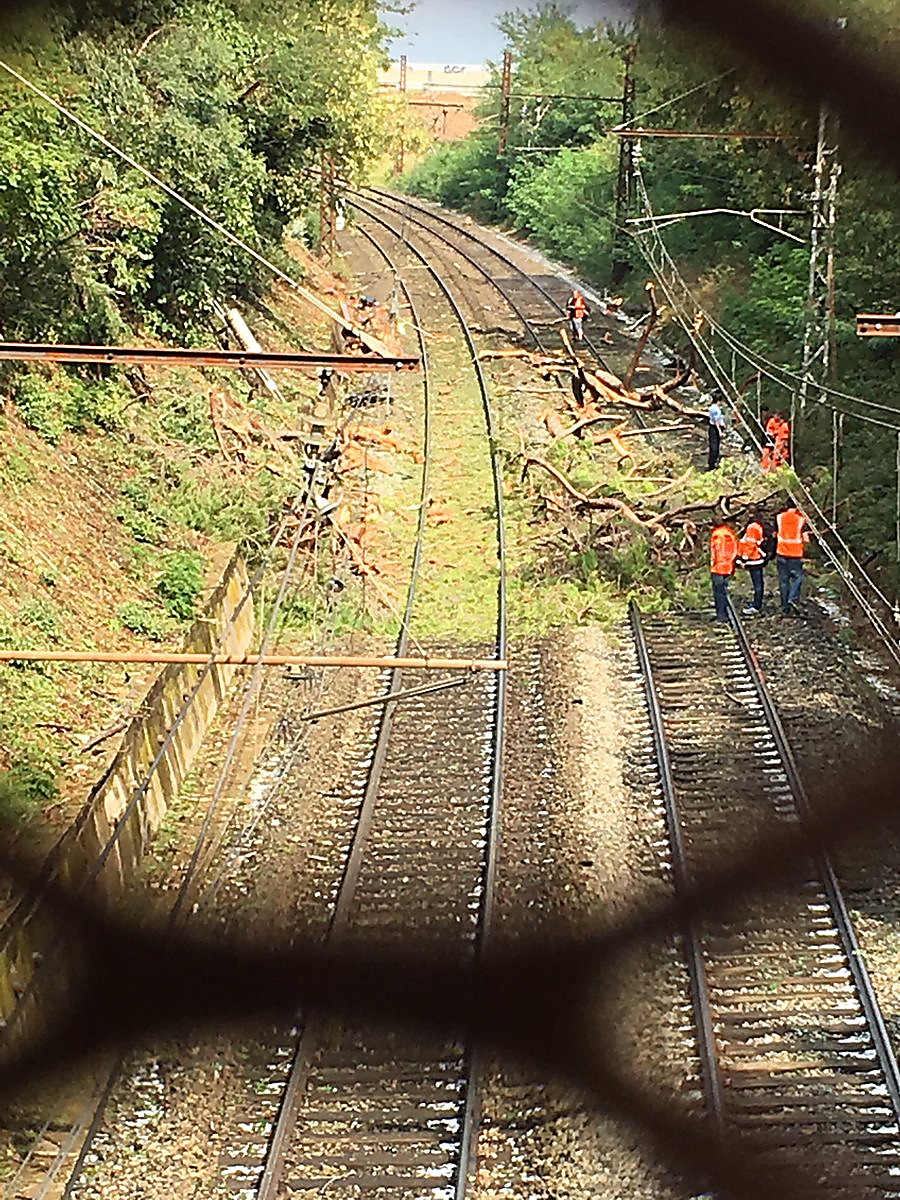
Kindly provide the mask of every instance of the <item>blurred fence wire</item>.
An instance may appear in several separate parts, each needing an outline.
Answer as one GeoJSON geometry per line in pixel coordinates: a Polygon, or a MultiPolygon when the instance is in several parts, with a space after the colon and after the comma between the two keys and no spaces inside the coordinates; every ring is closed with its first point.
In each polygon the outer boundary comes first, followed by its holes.
{"type": "MultiPolygon", "coordinates": [[[[0,847],[0,869],[23,892],[42,885],[58,926],[84,951],[84,981],[52,1024],[7,1047],[0,1063],[0,1100],[10,1105],[25,1087],[83,1065],[99,1053],[164,1033],[251,1020],[290,1019],[300,1006],[449,1036],[468,1033],[483,1046],[542,1074],[578,1087],[590,1104],[641,1129],[662,1159],[694,1184],[740,1200],[777,1195],[783,1200],[814,1196],[817,1182],[796,1167],[767,1168],[741,1143],[718,1144],[704,1118],[637,1084],[622,1072],[590,1020],[598,982],[611,975],[625,952],[648,938],[677,937],[685,924],[720,914],[723,904],[759,895],[794,878],[810,850],[843,845],[851,835],[895,822],[900,759],[896,743],[873,752],[867,775],[838,782],[817,823],[790,835],[764,836],[734,859],[718,864],[688,896],[648,904],[610,930],[590,937],[521,940],[514,951],[500,951],[470,966],[429,957],[420,950],[371,947],[365,953],[323,949],[318,940],[297,930],[289,942],[218,942],[188,927],[173,931],[140,924],[88,896],[73,894],[57,882],[43,886],[41,864],[22,852],[0,847]]],[[[840,116],[844,132],[884,164],[900,168],[900,82],[887,66],[847,40],[833,22],[816,21],[772,0],[656,0],[663,19],[703,39],[711,34],[731,47],[737,59],[750,62],[815,104],[826,98],[840,116]]]]}

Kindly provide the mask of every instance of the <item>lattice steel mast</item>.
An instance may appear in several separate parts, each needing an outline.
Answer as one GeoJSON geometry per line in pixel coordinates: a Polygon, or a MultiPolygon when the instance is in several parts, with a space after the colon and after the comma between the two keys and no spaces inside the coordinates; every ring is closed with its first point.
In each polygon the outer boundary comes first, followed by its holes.
{"type": "Polygon", "coordinates": [[[841,170],[837,148],[837,119],[823,102],[820,110],[811,202],[811,216],[809,272],[799,395],[800,412],[804,412],[808,398],[821,399],[816,393],[816,385],[825,383],[834,376],[836,367],[834,256],[838,182],[841,170]]]}

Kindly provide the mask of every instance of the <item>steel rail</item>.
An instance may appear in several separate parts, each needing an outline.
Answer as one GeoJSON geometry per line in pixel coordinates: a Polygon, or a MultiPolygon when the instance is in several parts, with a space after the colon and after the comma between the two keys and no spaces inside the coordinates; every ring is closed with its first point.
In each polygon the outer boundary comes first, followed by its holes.
{"type": "MultiPolygon", "coordinates": [[[[365,192],[388,198],[379,201],[389,207],[388,199],[396,205],[401,205],[420,213],[437,223],[445,226],[462,236],[472,241],[502,262],[543,296],[551,308],[564,318],[565,310],[547,288],[505,254],[476,234],[442,215],[434,212],[425,205],[418,203],[407,197],[400,197],[383,189],[367,188],[365,192]]],[[[586,337],[584,343],[604,370],[613,372],[591,338],[586,337]]],[[[468,261],[472,261],[463,251],[459,251],[468,261]]],[[[494,286],[503,293],[497,282],[493,280],[494,286]]]]}
{"type": "Polygon", "coordinates": [[[449,669],[505,671],[509,665],[505,659],[398,655],[388,656],[279,654],[257,653],[240,654],[187,652],[120,652],[13,649],[0,651],[0,662],[115,663],[219,665],[240,666],[296,666],[424,669],[429,670],[449,669]]]}
{"type": "MultiPolygon", "coordinates": [[[[649,714],[667,822],[676,892],[680,898],[689,895],[693,888],[686,867],[686,854],[676,792],[661,706],[637,603],[632,599],[629,603],[629,617],[649,714]]],[[[716,1135],[720,1142],[725,1141],[726,1127],[724,1085],[718,1059],[708,983],[700,935],[695,920],[686,922],[683,934],[687,962],[691,983],[691,997],[698,1034],[698,1045],[703,1085],[708,1109],[714,1121],[716,1135]]]]}
{"type": "MultiPolygon", "coordinates": [[[[823,906],[828,905],[835,935],[835,946],[840,945],[854,996],[871,1042],[873,1057],[879,1068],[877,1091],[883,1094],[896,1124],[900,1126],[900,1072],[841,889],[827,854],[813,849],[803,857],[816,879],[823,906]]],[[[715,957],[710,961],[701,941],[699,927],[689,927],[688,964],[706,1101],[721,1140],[730,1135],[735,1114],[726,1116],[734,1094],[726,1086],[715,1029],[728,1009],[714,1008],[708,973],[711,968],[715,977],[715,957]]],[[[629,607],[629,615],[650,718],[656,759],[659,766],[676,890],[690,897],[691,885],[685,865],[687,846],[681,835],[674,775],[660,698],[654,682],[651,658],[642,629],[638,607],[633,601],[629,607]]],[[[809,824],[813,813],[791,748],[744,627],[733,606],[729,605],[729,617],[735,639],[739,669],[758,700],[759,719],[768,732],[796,818],[809,824]]],[[[783,1098],[776,1095],[772,1103],[777,1107],[783,1098]]],[[[727,991],[730,985],[719,982],[716,986],[727,991]]]]}
{"type": "MultiPolygon", "coordinates": [[[[524,314],[519,306],[506,289],[491,275],[489,271],[448,239],[416,218],[400,212],[381,200],[368,200],[381,208],[393,214],[402,216],[403,220],[424,230],[428,235],[444,244],[468,263],[500,294],[528,333],[534,340],[539,350],[545,352],[546,348],[532,321],[524,314]]],[[[359,211],[371,217],[373,215],[358,198],[352,204],[359,211]]],[[[364,195],[362,191],[354,193],[358,196],[364,195]]]]}
{"type": "MultiPolygon", "coordinates": [[[[470,330],[450,289],[419,249],[392,226],[371,213],[368,218],[389,232],[425,266],[447,301],[463,332],[479,385],[491,459],[494,490],[498,564],[497,621],[497,653],[507,653],[506,613],[505,542],[502,503],[502,477],[496,443],[496,433],[487,385],[470,330]]],[[[501,672],[497,679],[493,718],[490,805],[476,938],[476,955],[482,955],[493,912],[493,895],[499,837],[499,804],[502,787],[503,734],[506,708],[505,674],[501,672]]],[[[311,1055],[319,1031],[315,1027],[301,1036],[256,1200],[274,1200],[281,1177],[281,1163],[311,1063],[311,1055]]],[[[469,1041],[465,1048],[465,1102],[459,1138],[460,1153],[454,1193],[459,1200],[466,1195],[477,1139],[479,1116],[478,1090],[481,1069],[480,1058],[469,1041]]],[[[357,827],[329,933],[338,937],[349,925],[349,914],[364,849],[367,827],[357,827]]],[[[387,740],[380,742],[370,767],[363,807],[370,821],[387,749],[387,740]]],[[[360,232],[391,262],[384,249],[369,232],[360,228],[360,232]]],[[[423,325],[413,308],[413,320],[419,332],[423,325]]],[[[421,522],[427,506],[423,503],[419,513],[421,522]]],[[[385,716],[392,706],[385,706],[385,716]]]]}
{"type": "Polygon", "coordinates": [[[342,373],[383,371],[390,372],[418,370],[420,360],[413,356],[393,355],[386,357],[371,355],[347,355],[327,353],[214,350],[193,350],[185,348],[153,348],[88,345],[60,345],[0,342],[0,360],[77,363],[103,365],[140,364],[209,366],[242,369],[296,369],[334,370],[342,373]]]}
{"type": "MultiPolygon", "coordinates": [[[[887,1089],[900,1125],[900,1069],[869,972],[839,882],[828,854],[823,850],[818,850],[810,856],[821,872],[823,885],[833,912],[847,959],[877,1053],[887,1089]]],[[[760,665],[744,627],[729,597],[728,602],[731,620],[739,646],[789,781],[801,817],[806,823],[813,820],[813,811],[782,722],[766,685],[760,665]]]]}
{"type": "MultiPolygon", "coordinates": [[[[423,229],[430,235],[444,242],[484,275],[516,313],[540,349],[545,349],[532,321],[522,315],[508,293],[489,272],[457,245],[422,222],[392,204],[409,208],[469,239],[505,264],[531,287],[539,292],[556,312],[565,318],[565,310],[543,285],[506,255],[473,232],[407,197],[400,197],[383,189],[371,187],[361,190],[345,185],[345,189],[349,194],[358,196],[373,194],[387,199],[379,199],[377,203],[423,229]]],[[[589,336],[585,336],[584,344],[604,370],[614,375],[614,371],[589,336]]],[[[633,410],[633,415],[639,425],[646,430],[646,419],[640,410],[633,410]]],[[[565,390],[556,374],[556,381],[561,390],[565,390]]],[[[648,443],[653,444],[654,438],[648,434],[648,443]]]]}
{"type": "MultiPolygon", "coordinates": [[[[391,674],[376,736],[374,751],[357,822],[325,941],[337,941],[346,930],[348,916],[368,838],[393,725],[396,702],[390,696],[401,692],[402,668],[395,665],[391,674]]],[[[311,1061],[328,1017],[313,1010],[303,1023],[295,1044],[288,1077],[271,1134],[255,1200],[276,1200],[280,1196],[285,1153],[296,1123],[298,1106],[306,1085],[311,1061]]],[[[410,292],[401,280],[401,285],[413,319],[421,356],[424,417],[423,422],[423,462],[418,520],[405,607],[395,651],[397,659],[405,655],[409,640],[409,630],[422,556],[428,508],[431,448],[431,419],[429,359],[421,323],[410,292]]],[[[394,267],[387,253],[370,237],[389,267],[394,267]]]]}
{"type": "MultiPolygon", "coordinates": [[[[507,660],[507,638],[506,551],[502,477],[497,440],[497,432],[486,378],[472,334],[457,302],[447,285],[419,249],[390,224],[370,214],[370,218],[404,243],[427,270],[444,295],[460,325],[478,381],[489,444],[495,503],[495,516],[498,556],[497,628],[496,634],[497,654],[507,660]]],[[[475,946],[476,961],[482,961],[487,953],[495,906],[495,884],[500,841],[503,774],[502,764],[507,701],[506,688],[506,672],[498,674],[492,746],[491,801],[478,927],[475,946]]],[[[460,1141],[460,1164],[454,1187],[454,1200],[465,1200],[477,1156],[477,1141],[480,1122],[480,1082],[482,1071],[482,1057],[478,1048],[467,1042],[467,1074],[466,1097],[460,1141]]]]}

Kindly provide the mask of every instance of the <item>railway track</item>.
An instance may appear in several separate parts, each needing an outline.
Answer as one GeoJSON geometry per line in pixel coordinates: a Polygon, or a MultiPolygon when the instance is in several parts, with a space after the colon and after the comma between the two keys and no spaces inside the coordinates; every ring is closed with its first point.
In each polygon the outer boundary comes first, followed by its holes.
{"type": "MultiPolygon", "coordinates": [[[[424,951],[464,959],[481,953],[490,919],[500,791],[505,679],[483,676],[459,688],[385,706],[327,935],[329,942],[370,954],[380,946],[420,944],[424,951]]],[[[373,1190],[394,1196],[465,1195],[477,1136],[479,1065],[473,1050],[462,1040],[429,1041],[408,1033],[331,1021],[325,1013],[305,1013],[287,1071],[284,1056],[265,1055],[255,1091],[279,1096],[277,1117],[270,1122],[258,1105],[239,1126],[244,1139],[222,1158],[223,1177],[232,1193],[271,1200],[288,1192],[357,1194],[373,1190]],[[257,1168],[254,1151],[260,1128],[267,1133],[266,1155],[257,1168]]],[[[496,642],[484,652],[506,653],[501,490],[498,464],[491,450],[499,573],[496,642]]],[[[470,333],[450,290],[430,265],[428,270],[468,343],[478,383],[486,438],[494,436],[489,399],[470,333]]],[[[414,624],[417,569],[426,532],[428,484],[424,476],[412,580],[397,653],[403,653],[414,624]]],[[[396,265],[381,243],[386,233],[402,243],[400,233],[383,226],[380,238],[364,234],[394,272],[396,265]]],[[[422,329],[412,294],[404,288],[413,324],[422,329]]],[[[402,689],[400,672],[390,679],[388,692],[402,689]]],[[[422,341],[426,388],[430,388],[428,356],[422,341]]]]}
{"type": "MultiPolygon", "coordinates": [[[[437,212],[432,207],[378,188],[352,189],[348,187],[347,192],[358,212],[383,221],[386,213],[400,220],[402,230],[413,230],[421,245],[438,254],[452,270],[460,272],[460,260],[502,299],[536,349],[542,353],[554,349],[547,343],[566,322],[565,306],[570,290],[570,282],[558,275],[537,275],[519,265],[514,259],[468,227],[437,212]]],[[[612,343],[603,342],[603,351],[587,330],[577,357],[583,361],[585,350],[602,369],[613,374],[624,374],[634,354],[634,339],[624,336],[615,321],[610,320],[605,337],[612,335],[612,343]],[[615,353],[617,361],[611,364],[608,356],[615,353]]],[[[475,296],[469,301],[472,313],[479,316],[484,308],[483,300],[475,296]]],[[[648,421],[638,408],[631,413],[639,426],[646,427],[648,421]]],[[[559,374],[554,379],[562,391],[568,389],[559,374]]],[[[648,346],[644,352],[645,361],[655,352],[648,346]]],[[[648,435],[648,444],[654,444],[654,435],[648,435]]],[[[661,367],[665,360],[660,358],[657,365],[661,367]]]]}
{"type": "MultiPolygon", "coordinates": [[[[706,1107],[726,1144],[734,1136],[757,1152],[764,1166],[797,1168],[815,1197],[891,1197],[900,1195],[900,1075],[838,883],[827,857],[812,855],[798,864],[796,882],[727,906],[719,919],[684,930],[706,1107]]],[[[725,629],[703,616],[645,616],[632,604],[631,625],[650,715],[669,832],[671,874],[677,891],[689,888],[756,836],[781,829],[795,833],[808,814],[808,803],[787,742],[738,617],[725,629]]]]}
{"type": "MultiPolygon", "coordinates": [[[[357,192],[351,191],[354,207],[371,215],[371,208],[364,208],[365,202],[382,212],[394,214],[423,241],[437,247],[438,254],[450,262],[460,259],[501,296],[538,350],[548,350],[546,338],[566,323],[565,306],[570,290],[569,282],[555,275],[537,275],[523,268],[511,257],[467,227],[410,198],[375,188],[367,188],[357,192]]],[[[583,346],[605,370],[611,369],[595,341],[587,333],[583,346]]],[[[482,306],[474,305],[476,312],[482,306]]]]}

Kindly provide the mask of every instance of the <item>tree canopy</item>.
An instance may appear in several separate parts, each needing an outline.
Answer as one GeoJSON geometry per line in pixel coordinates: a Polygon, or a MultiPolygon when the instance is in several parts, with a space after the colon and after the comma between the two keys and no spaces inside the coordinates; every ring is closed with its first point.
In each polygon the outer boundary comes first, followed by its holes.
{"type": "MultiPolygon", "coordinates": [[[[374,0],[300,0],[289,7],[271,0],[151,0],[130,4],[97,2],[49,8],[43,21],[30,20],[2,33],[3,58],[242,239],[277,257],[285,227],[306,224],[316,190],[315,175],[324,153],[346,176],[357,177],[381,147],[383,122],[375,83],[386,31],[374,0]]],[[[114,340],[126,322],[188,337],[201,325],[211,296],[255,297],[267,283],[262,267],[8,76],[0,79],[4,131],[0,196],[0,261],[7,284],[0,299],[0,328],[6,339],[114,340]]]]}
{"type": "MultiPolygon", "coordinates": [[[[609,282],[618,143],[605,133],[619,118],[617,107],[595,97],[622,95],[625,46],[633,46],[637,125],[650,128],[768,133],[775,138],[643,138],[639,153],[641,179],[653,214],[699,214],[657,221],[659,236],[698,304],[740,342],[778,366],[797,373],[801,366],[809,271],[809,234],[819,107],[797,91],[793,79],[777,78],[732,46],[681,29],[648,11],[628,31],[599,25],[582,29],[555,3],[513,12],[499,20],[514,55],[509,150],[498,154],[496,88],[485,105],[483,126],[464,143],[436,150],[413,170],[408,185],[453,206],[508,223],[581,272],[586,281],[603,289],[609,282]],[[766,216],[759,209],[787,210],[766,216]]],[[[900,307],[900,227],[895,176],[845,131],[836,133],[839,176],[835,260],[835,360],[830,382],[834,389],[888,406],[886,412],[828,396],[799,422],[798,465],[831,503],[833,405],[858,415],[842,417],[837,502],[841,525],[864,557],[873,556],[892,585],[898,585],[894,521],[896,432],[900,427],[900,403],[895,380],[900,344],[860,340],[854,333],[854,315],[861,311],[894,311],[900,307]],[[890,429],[861,419],[875,415],[890,429]]],[[[900,71],[900,16],[888,0],[855,0],[850,6],[831,0],[804,0],[793,9],[850,39],[853,45],[900,71]]],[[[633,224],[617,231],[617,256],[624,253],[632,269],[623,286],[637,304],[649,269],[633,224]]],[[[758,386],[762,403],[786,410],[792,395],[763,373],[758,386]]],[[[664,333],[683,350],[687,339],[674,323],[664,333]]],[[[647,215],[638,194],[628,217],[647,215]]]]}

